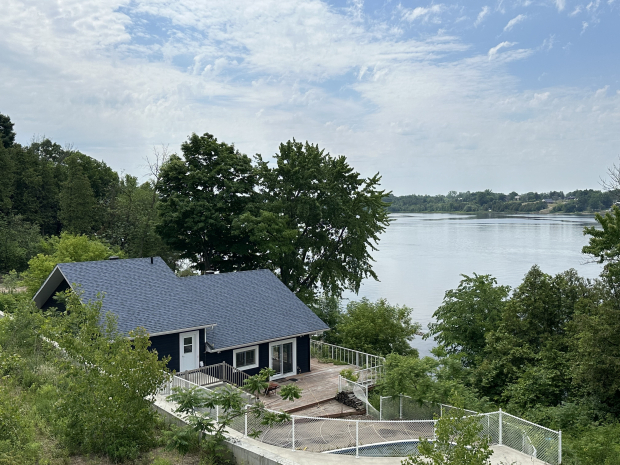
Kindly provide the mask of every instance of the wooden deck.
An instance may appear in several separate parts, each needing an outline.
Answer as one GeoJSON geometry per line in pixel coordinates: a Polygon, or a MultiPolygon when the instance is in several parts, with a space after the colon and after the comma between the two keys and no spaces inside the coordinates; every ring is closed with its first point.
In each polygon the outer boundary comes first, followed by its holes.
{"type": "Polygon", "coordinates": [[[331,363],[322,363],[312,357],[311,362],[311,372],[275,380],[281,386],[292,383],[302,388],[302,397],[292,402],[282,399],[278,393],[273,393],[268,396],[262,394],[258,397],[270,409],[283,411],[297,415],[319,416],[347,414],[355,414],[356,410],[333,400],[338,391],[338,377],[341,370],[348,368],[357,368],[350,365],[335,365],[331,363]]]}

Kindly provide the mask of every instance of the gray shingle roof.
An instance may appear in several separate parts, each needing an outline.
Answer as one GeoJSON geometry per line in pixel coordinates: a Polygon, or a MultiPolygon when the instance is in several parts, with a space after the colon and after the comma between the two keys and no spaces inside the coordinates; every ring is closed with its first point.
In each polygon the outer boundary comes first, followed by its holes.
{"type": "Polygon", "coordinates": [[[58,264],[58,268],[76,291],[82,292],[82,301],[94,300],[99,295],[103,295],[103,310],[115,313],[118,317],[119,331],[128,332],[139,326],[145,327],[150,334],[179,331],[184,329],[216,324],[214,330],[209,333],[209,340],[216,350],[329,329],[307,306],[302,303],[269,269],[178,278],[160,257],[155,257],[152,265],[149,258],[69,263],[58,264]]]}

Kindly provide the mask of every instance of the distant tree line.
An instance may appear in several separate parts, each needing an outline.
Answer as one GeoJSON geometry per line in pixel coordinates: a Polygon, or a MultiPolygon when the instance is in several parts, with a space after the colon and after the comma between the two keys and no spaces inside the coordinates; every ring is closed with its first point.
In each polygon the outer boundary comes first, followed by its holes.
{"type": "Polygon", "coordinates": [[[544,210],[557,213],[596,212],[610,208],[612,204],[620,198],[620,193],[616,190],[603,191],[590,189],[584,190],[576,190],[565,194],[561,191],[517,193],[513,191],[508,194],[496,193],[488,189],[484,191],[472,192],[461,192],[451,191],[446,195],[421,195],[389,196],[384,200],[390,204],[387,211],[394,212],[480,212],[485,211],[513,213],[532,213],[544,210]]]}

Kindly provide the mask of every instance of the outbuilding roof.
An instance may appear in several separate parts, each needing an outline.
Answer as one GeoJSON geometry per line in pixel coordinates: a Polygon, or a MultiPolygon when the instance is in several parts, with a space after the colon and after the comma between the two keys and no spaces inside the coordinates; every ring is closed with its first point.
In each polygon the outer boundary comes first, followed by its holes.
{"type": "Polygon", "coordinates": [[[119,330],[126,333],[141,325],[153,336],[204,327],[213,327],[208,333],[208,341],[216,351],[330,329],[269,270],[259,270],[185,277],[177,277],[160,257],[153,258],[125,259],[58,264],[33,299],[40,309],[53,296],[56,290],[67,284],[80,295],[83,302],[93,301],[102,296],[102,309],[117,314],[119,330]]]}

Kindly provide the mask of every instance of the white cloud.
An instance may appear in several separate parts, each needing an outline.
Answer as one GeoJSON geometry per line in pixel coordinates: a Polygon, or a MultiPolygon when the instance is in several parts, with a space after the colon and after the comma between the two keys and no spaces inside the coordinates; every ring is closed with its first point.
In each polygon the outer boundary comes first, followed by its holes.
{"type": "Polygon", "coordinates": [[[563,11],[566,5],[566,1],[564,0],[555,0],[555,4],[558,10],[559,11],[563,11]]]}
{"type": "Polygon", "coordinates": [[[527,18],[527,16],[523,14],[519,14],[508,22],[502,31],[506,32],[510,31],[514,26],[523,21],[527,18]]]}
{"type": "Polygon", "coordinates": [[[505,41],[492,48],[488,51],[488,55],[489,59],[491,59],[495,57],[500,49],[508,47],[510,47],[516,44],[516,42],[511,42],[505,41]]]}
{"type": "Polygon", "coordinates": [[[583,35],[584,34],[589,25],[588,22],[584,21],[582,22],[582,26],[581,35],[583,35]]]}
{"type": "Polygon", "coordinates": [[[403,9],[403,19],[412,22],[418,19],[427,20],[432,16],[435,17],[441,13],[446,9],[444,4],[436,4],[425,7],[418,7],[411,9],[403,9]]]}
{"type": "MultiPolygon", "coordinates": [[[[400,30],[402,10],[394,10],[397,19],[371,21],[354,11],[360,4],[338,10],[317,0],[253,0],[197,2],[190,0],[88,0],[65,0],[61,3],[7,0],[0,18],[0,96],[1,110],[13,118],[20,141],[27,143],[33,133],[44,133],[60,143],[74,142],[76,147],[118,169],[142,175],[143,156],[149,154],[153,145],[167,142],[174,151],[191,132],[210,132],[246,153],[273,154],[280,142],[292,137],[318,143],[332,153],[347,155],[352,165],[366,175],[381,171],[386,188],[402,193],[492,188],[500,191],[510,169],[510,189],[523,190],[566,188],[597,182],[607,154],[617,154],[615,133],[620,122],[620,95],[614,92],[601,93],[575,88],[527,88],[511,73],[505,63],[530,56],[534,50],[513,48],[517,43],[505,41],[482,53],[453,35],[427,33],[422,38],[410,39],[400,30]],[[542,167],[538,174],[530,171],[534,161],[542,167]],[[584,161],[585,152],[598,154],[584,161]]],[[[433,11],[415,17],[416,28],[433,19],[433,11]]],[[[540,48],[552,47],[552,35],[540,48]]]]}
{"type": "Polygon", "coordinates": [[[568,15],[572,17],[573,17],[577,15],[582,12],[583,8],[582,5],[577,5],[574,10],[568,15]]]}
{"type": "Polygon", "coordinates": [[[476,27],[488,16],[490,9],[489,7],[485,5],[479,13],[474,23],[475,28],[476,27]]]}

